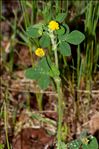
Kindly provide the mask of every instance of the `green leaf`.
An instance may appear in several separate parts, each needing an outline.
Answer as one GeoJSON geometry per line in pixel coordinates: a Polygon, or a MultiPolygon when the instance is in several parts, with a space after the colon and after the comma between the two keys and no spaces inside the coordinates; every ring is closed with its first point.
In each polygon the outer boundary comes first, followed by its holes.
{"type": "Polygon", "coordinates": [[[66,13],[59,13],[56,17],[56,21],[61,22],[59,23],[63,22],[66,17],[66,13]]]}
{"type": "Polygon", "coordinates": [[[82,146],[82,149],[98,149],[98,143],[95,137],[91,136],[88,138],[89,140],[88,144],[84,144],[83,142],[82,146]]]}
{"type": "Polygon", "coordinates": [[[65,35],[60,35],[62,36],[58,35],[58,39],[61,41],[65,41],[67,36],[67,34],[63,34],[65,35]]]}
{"type": "Polygon", "coordinates": [[[89,149],[88,145],[84,144],[82,144],[82,149],[89,149]]]}
{"type": "Polygon", "coordinates": [[[41,59],[38,64],[38,67],[43,69],[43,71],[47,73],[50,69],[50,68],[47,61],[46,57],[45,57],[41,59]]]}
{"type": "Polygon", "coordinates": [[[66,149],[67,147],[67,146],[64,142],[60,142],[60,149],[66,149]]]}
{"type": "Polygon", "coordinates": [[[4,144],[0,144],[0,149],[4,149],[4,144]]]}
{"type": "Polygon", "coordinates": [[[36,67],[38,68],[30,68],[25,71],[25,76],[29,79],[33,80],[37,80],[38,84],[41,88],[42,89],[46,89],[48,86],[50,82],[50,78],[48,72],[44,71],[44,69],[42,68],[36,67]]]}
{"type": "Polygon", "coordinates": [[[26,79],[27,78],[33,80],[37,80],[37,81],[39,85],[42,89],[46,89],[48,86],[50,82],[50,78],[49,74],[50,68],[45,57],[41,59],[36,67],[27,69],[25,72],[26,79]]]}
{"type": "Polygon", "coordinates": [[[66,30],[66,34],[69,34],[70,30],[68,25],[67,24],[63,24],[63,26],[64,26],[66,30]]]}
{"type": "Polygon", "coordinates": [[[50,69],[50,68],[47,62],[45,57],[41,59],[36,67],[32,68],[28,68],[25,72],[25,76],[29,79],[35,80],[40,79],[38,78],[42,75],[48,75],[48,73],[50,69]]]}
{"type": "Polygon", "coordinates": [[[39,76],[40,78],[40,74],[41,70],[37,68],[39,67],[34,67],[36,68],[27,68],[29,69],[25,70],[25,74],[26,78],[33,80],[38,80],[39,76]]]}
{"type": "Polygon", "coordinates": [[[75,30],[70,33],[68,34],[67,35],[65,38],[66,41],[74,45],[77,45],[81,43],[85,38],[84,34],[79,31],[75,30]]]}
{"type": "Polygon", "coordinates": [[[61,25],[59,30],[56,30],[56,33],[59,35],[63,35],[65,32],[65,28],[62,26],[61,25]]]}
{"type": "Polygon", "coordinates": [[[28,36],[33,38],[37,38],[41,36],[43,31],[41,27],[39,28],[38,26],[38,28],[34,26],[29,26],[31,27],[28,27],[26,32],[28,36]]]}
{"type": "Polygon", "coordinates": [[[42,48],[46,48],[49,47],[50,43],[50,38],[47,34],[43,34],[41,38],[40,39],[40,45],[42,48]]]}
{"type": "Polygon", "coordinates": [[[34,24],[33,27],[38,28],[42,28],[43,27],[43,23],[37,23],[39,24],[34,24]]]}
{"type": "Polygon", "coordinates": [[[81,141],[77,139],[73,141],[68,144],[69,149],[79,149],[81,145],[81,141]]]}
{"type": "Polygon", "coordinates": [[[70,45],[66,42],[65,41],[61,41],[59,45],[60,53],[64,56],[70,56],[71,54],[71,49],[70,45]]]}
{"type": "MultiPolygon", "coordinates": [[[[63,27],[64,28],[64,32],[62,31],[64,33],[58,34],[59,41],[60,40],[65,41],[65,40],[67,36],[67,33],[68,35],[70,31],[68,25],[67,24],[63,24],[62,28],[63,27]]],[[[57,30],[57,32],[59,31],[61,30],[57,30]]]]}
{"type": "Polygon", "coordinates": [[[34,45],[31,50],[34,52],[36,52],[34,51],[38,48],[34,45]]]}
{"type": "Polygon", "coordinates": [[[41,75],[40,80],[39,78],[38,83],[41,88],[42,90],[43,88],[43,90],[47,88],[50,82],[50,77],[47,75],[41,75]]]}
{"type": "Polygon", "coordinates": [[[95,137],[92,136],[92,140],[91,141],[88,145],[88,149],[98,149],[98,143],[95,137]]]}
{"type": "Polygon", "coordinates": [[[53,64],[51,67],[50,72],[49,70],[49,74],[51,77],[55,77],[60,75],[60,73],[57,67],[53,64]]]}
{"type": "Polygon", "coordinates": [[[46,59],[47,63],[49,66],[49,68],[52,64],[52,63],[51,59],[49,55],[47,55],[46,59]]]}

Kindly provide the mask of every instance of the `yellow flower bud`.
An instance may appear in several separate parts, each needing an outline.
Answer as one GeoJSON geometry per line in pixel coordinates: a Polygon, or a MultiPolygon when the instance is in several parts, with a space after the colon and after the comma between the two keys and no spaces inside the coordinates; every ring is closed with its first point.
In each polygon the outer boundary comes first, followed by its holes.
{"type": "Polygon", "coordinates": [[[55,21],[51,20],[53,21],[50,21],[48,26],[50,30],[54,30],[52,31],[57,30],[59,29],[59,24],[55,21]]]}
{"type": "Polygon", "coordinates": [[[81,140],[83,143],[87,145],[89,141],[88,138],[84,137],[86,138],[82,138],[81,140]]]}
{"type": "Polygon", "coordinates": [[[39,57],[43,57],[45,55],[45,51],[41,48],[37,48],[35,51],[35,54],[39,57]]]}

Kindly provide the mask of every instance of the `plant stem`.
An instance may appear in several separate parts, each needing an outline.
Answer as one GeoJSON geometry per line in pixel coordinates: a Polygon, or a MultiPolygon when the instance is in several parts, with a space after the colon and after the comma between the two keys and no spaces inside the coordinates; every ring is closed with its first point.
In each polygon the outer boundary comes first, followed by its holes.
{"type": "Polygon", "coordinates": [[[57,107],[58,115],[58,125],[57,138],[57,149],[58,149],[62,148],[60,147],[61,139],[61,134],[62,120],[63,114],[62,103],[62,99],[61,101],[62,97],[61,84],[61,79],[60,78],[56,78],[55,80],[57,89],[58,97],[58,109],[57,107]]]}
{"type": "Polygon", "coordinates": [[[55,60],[56,67],[59,68],[58,63],[58,57],[56,49],[54,52],[55,60]]]}
{"type": "Polygon", "coordinates": [[[54,51],[55,63],[56,67],[58,68],[59,67],[58,64],[58,59],[57,50],[57,46],[56,39],[52,31],[49,31],[52,44],[52,50],[54,51]]]}
{"type": "Polygon", "coordinates": [[[41,93],[36,93],[36,97],[39,110],[42,111],[43,110],[42,107],[43,109],[42,104],[43,94],[41,93]]]}
{"type": "MultiPolygon", "coordinates": [[[[57,76],[54,78],[56,85],[56,86],[58,97],[58,104],[57,108],[58,118],[58,122],[57,137],[57,149],[60,149],[61,148],[60,144],[61,146],[61,134],[62,120],[63,114],[62,103],[62,99],[61,101],[62,97],[61,82],[61,80],[59,76],[57,76]]],[[[55,36],[53,33],[54,32],[49,32],[50,34],[50,36],[52,44],[52,50],[54,51],[55,63],[56,67],[59,69],[58,61],[57,48],[57,44],[55,36]]]]}

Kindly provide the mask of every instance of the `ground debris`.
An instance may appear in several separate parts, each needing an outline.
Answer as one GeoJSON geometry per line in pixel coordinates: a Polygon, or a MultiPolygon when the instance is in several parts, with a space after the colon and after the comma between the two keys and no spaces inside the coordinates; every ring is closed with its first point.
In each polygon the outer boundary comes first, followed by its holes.
{"type": "Polygon", "coordinates": [[[46,145],[51,146],[52,146],[54,141],[54,137],[48,135],[44,129],[43,128],[37,129],[29,128],[25,128],[27,129],[22,129],[22,130],[17,136],[13,138],[13,149],[37,149],[35,148],[40,149],[44,149],[44,148],[46,145]]]}

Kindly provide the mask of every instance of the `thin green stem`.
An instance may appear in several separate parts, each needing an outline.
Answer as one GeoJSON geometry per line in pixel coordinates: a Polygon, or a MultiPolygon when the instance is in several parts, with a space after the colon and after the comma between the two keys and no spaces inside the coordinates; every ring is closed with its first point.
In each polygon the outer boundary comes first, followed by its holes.
{"type": "Polygon", "coordinates": [[[31,21],[34,25],[36,23],[37,13],[37,7],[38,1],[36,0],[32,0],[32,17],[31,21]]]}
{"type": "Polygon", "coordinates": [[[36,96],[37,101],[39,110],[42,111],[43,110],[42,107],[42,101],[43,97],[42,99],[43,95],[42,93],[37,93],[36,96]]]}
{"type": "Polygon", "coordinates": [[[50,36],[52,44],[52,50],[54,51],[55,63],[56,67],[58,68],[59,67],[58,64],[58,60],[57,47],[56,39],[53,32],[52,31],[48,32],[50,33],[50,36]]]}
{"type": "Polygon", "coordinates": [[[58,63],[58,59],[57,50],[54,51],[55,61],[56,67],[59,68],[58,63]]]}
{"type": "Polygon", "coordinates": [[[61,82],[60,78],[58,78],[54,81],[56,82],[58,97],[58,109],[57,107],[58,115],[58,125],[57,138],[57,142],[58,140],[57,145],[57,149],[58,149],[62,148],[60,147],[61,143],[61,135],[62,121],[63,114],[62,103],[62,95],[61,86],[61,82]]]}
{"type": "MultiPolygon", "coordinates": [[[[62,120],[63,115],[62,102],[62,95],[61,84],[61,80],[59,76],[58,76],[54,78],[56,85],[57,92],[58,96],[58,104],[57,108],[58,118],[58,122],[57,137],[57,149],[60,149],[61,148],[60,144],[61,146],[61,134],[62,120]]],[[[58,59],[57,48],[57,44],[55,36],[53,32],[51,31],[52,32],[49,31],[52,44],[52,50],[54,51],[55,63],[56,66],[59,70],[58,59]]]]}

